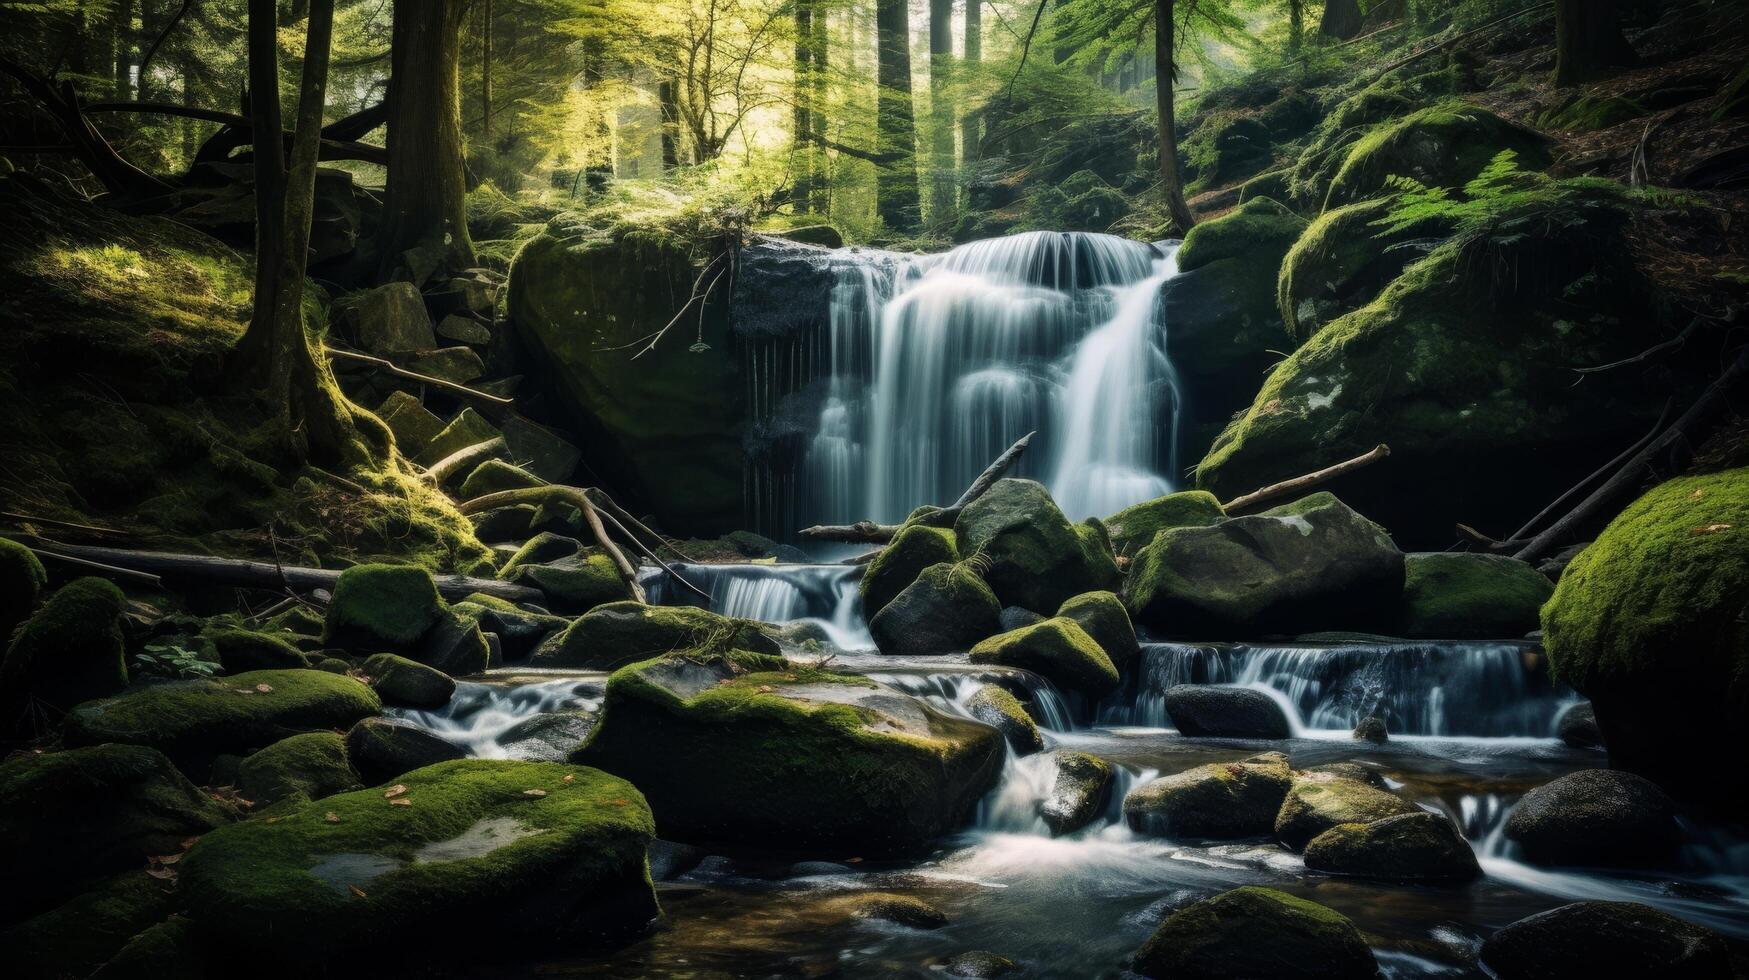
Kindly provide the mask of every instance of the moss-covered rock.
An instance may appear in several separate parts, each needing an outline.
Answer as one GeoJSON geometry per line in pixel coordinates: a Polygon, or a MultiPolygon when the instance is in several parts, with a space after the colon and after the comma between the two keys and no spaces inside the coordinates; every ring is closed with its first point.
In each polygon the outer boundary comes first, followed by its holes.
{"type": "Polygon", "coordinates": [[[927,567],[869,622],[871,634],[881,652],[892,655],[933,655],[963,651],[998,630],[1001,605],[991,587],[970,565],[941,563],[927,567]]]}
{"type": "Polygon", "coordinates": [[[387,649],[403,650],[414,646],[437,621],[444,607],[429,570],[413,566],[366,564],[344,570],[337,581],[327,611],[324,640],[328,645],[368,654],[387,649]]]}
{"type": "Polygon", "coordinates": [[[1331,321],[1370,302],[1413,261],[1424,255],[1428,246],[1420,243],[1443,237],[1447,222],[1432,218],[1390,231],[1379,226],[1399,204],[1399,196],[1393,194],[1326,211],[1311,222],[1284,256],[1277,281],[1277,304],[1287,332],[1295,344],[1303,343],[1331,321]]]}
{"type": "Polygon", "coordinates": [[[1501,151],[1513,151],[1523,165],[1540,171],[1552,161],[1549,141],[1537,132],[1504,119],[1480,107],[1456,102],[1425,108],[1372,131],[1353,145],[1330,184],[1329,204],[1340,205],[1366,199],[1384,189],[1390,176],[1408,177],[1430,187],[1460,188],[1480,173],[1501,151]]]}
{"type": "Polygon", "coordinates": [[[1268,125],[1254,114],[1227,111],[1214,113],[1200,120],[1182,143],[1183,154],[1195,178],[1188,191],[1192,193],[1221,186],[1255,174],[1270,164],[1273,157],[1274,138],[1268,125]]]}
{"type": "Polygon", "coordinates": [[[1350,920],[1327,907],[1268,888],[1247,885],[1196,903],[1169,915],[1135,955],[1134,969],[1143,976],[1181,980],[1215,980],[1234,977],[1267,977],[1282,980],[1372,980],[1379,968],[1367,943],[1350,920]]]}
{"type": "Polygon", "coordinates": [[[1135,832],[1176,839],[1234,839],[1269,836],[1273,831],[1275,818],[1294,779],[1285,755],[1269,753],[1237,762],[1208,764],[1156,779],[1134,790],[1124,800],[1125,821],[1135,832]]]}
{"type": "Polygon", "coordinates": [[[598,605],[632,598],[630,586],[622,579],[612,559],[603,552],[587,549],[577,540],[557,534],[543,532],[527,542],[501,569],[498,578],[539,589],[546,594],[551,608],[570,615],[584,614],[598,605]]]}
{"type": "Polygon", "coordinates": [[[0,669],[0,730],[29,734],[46,728],[75,704],[121,691],[128,683],[121,619],[126,597],[110,581],[96,578],[81,578],[61,588],[13,636],[0,669]]]}
{"type": "Polygon", "coordinates": [[[14,755],[0,763],[0,860],[6,868],[10,887],[0,891],[0,922],[51,908],[82,891],[93,878],[139,867],[147,856],[180,853],[182,841],[229,822],[233,815],[189,782],[162,753],[144,747],[114,744],[65,751],[14,755]]]}
{"type": "Polygon", "coordinates": [[[989,562],[985,578],[1003,606],[1018,605],[1043,614],[1053,612],[1068,598],[1088,591],[1116,589],[1120,577],[1106,541],[1103,545],[1085,528],[1079,532],[1059,510],[1046,489],[1036,481],[1007,478],[1000,480],[958,514],[954,528],[961,554],[971,557],[981,552],[989,562]]]}
{"type": "Polygon", "coordinates": [[[1049,795],[1041,801],[1039,813],[1054,837],[1075,832],[1102,815],[1110,798],[1115,770],[1110,762],[1088,753],[1071,751],[1055,752],[1056,772],[1049,795]]]}
{"type": "Polygon", "coordinates": [[[314,799],[363,788],[347,757],[344,741],[340,735],[324,731],[291,736],[250,755],[239,764],[236,785],[243,796],[259,805],[272,804],[291,797],[314,799]]]}
{"type": "Polygon", "coordinates": [[[291,642],[271,633],[230,626],[220,625],[203,630],[203,636],[212,643],[220,664],[227,673],[241,673],[254,670],[272,670],[297,669],[308,666],[308,657],[291,642]]]}
{"type": "Polygon", "coordinates": [[[467,605],[469,617],[476,620],[482,630],[498,636],[507,660],[520,660],[525,658],[546,638],[557,635],[569,626],[571,621],[561,617],[521,608],[503,599],[472,592],[457,606],[467,605]]]}
{"type": "Polygon", "coordinates": [[[465,749],[412,722],[387,718],[367,718],[352,727],[344,738],[345,755],[366,784],[383,784],[414,770],[465,757],[465,749]]]}
{"type": "Polygon", "coordinates": [[[372,687],[387,705],[427,709],[438,708],[448,704],[456,688],[455,681],[448,675],[437,669],[394,654],[384,653],[368,657],[360,667],[372,687]]]}
{"type": "Polygon", "coordinates": [[[1346,98],[1326,112],[1289,171],[1287,183],[1293,202],[1311,211],[1324,210],[1330,181],[1345,160],[1350,147],[1378,124],[1406,115],[1415,110],[1423,97],[1422,91],[1404,84],[1393,73],[1346,98]]]}
{"type": "Polygon", "coordinates": [[[397,390],[390,393],[378,407],[374,413],[390,430],[400,451],[408,458],[417,457],[445,428],[444,421],[425,407],[418,397],[405,391],[397,390]]]}
{"type": "Polygon", "coordinates": [[[1128,507],[1106,518],[1104,522],[1116,554],[1131,556],[1142,547],[1150,543],[1158,532],[1170,527],[1211,525],[1225,518],[1225,513],[1218,500],[1207,491],[1189,490],[1170,494],[1128,507]]]}
{"type": "Polygon", "coordinates": [[[1310,840],[1304,851],[1305,862],[1308,869],[1331,873],[1398,880],[1470,881],[1482,874],[1470,844],[1447,817],[1427,811],[1388,817],[1371,823],[1340,824],[1310,840]]]}
{"type": "Polygon", "coordinates": [[[1358,628],[1391,621],[1403,584],[1403,556],[1386,532],[1325,491],[1289,504],[1206,527],[1181,527],[1164,530],[1136,556],[1129,575],[1126,602],[1137,621],[1174,635],[1226,638],[1278,632],[1300,633],[1327,628],[1358,628]]]}
{"type": "Polygon", "coordinates": [[[444,427],[413,459],[421,465],[429,467],[462,450],[501,437],[503,433],[471,408],[465,408],[444,427]]]}
{"type": "Polygon", "coordinates": [[[0,944],[7,952],[9,975],[26,980],[57,980],[67,976],[85,977],[125,946],[133,936],[165,918],[178,907],[173,884],[148,875],[142,866],[104,880],[86,892],[53,909],[0,932],[0,944]]]}
{"type": "Polygon", "coordinates": [[[1740,767],[1720,767],[1712,753],[1695,751],[1695,745],[1749,746],[1749,630],[1741,613],[1749,601],[1749,467],[1667,481],[1632,503],[1567,567],[1542,615],[1544,641],[1554,675],[1590,697],[1613,764],[1650,777],[1679,797],[1728,804],[1749,794],[1749,778],[1740,767]]]}
{"type": "Polygon", "coordinates": [[[1305,772],[1296,775],[1277,815],[1274,828],[1277,839],[1291,850],[1300,851],[1315,837],[1340,824],[1357,823],[1365,824],[1402,814],[1422,812],[1412,804],[1391,793],[1362,782],[1327,773],[1305,772]]]}
{"type": "Polygon", "coordinates": [[[836,907],[853,918],[877,920],[916,929],[937,929],[949,924],[947,916],[934,906],[915,896],[896,893],[879,892],[849,896],[835,902],[836,907]]]}
{"type": "Polygon", "coordinates": [[[91,976],[91,980],[151,980],[174,976],[180,980],[204,980],[225,975],[227,964],[216,962],[205,947],[197,929],[183,915],[173,915],[163,921],[152,925],[131,938],[91,976]]]}
{"type": "Polygon", "coordinates": [[[1118,687],[1119,674],[1110,657],[1075,620],[1061,616],[988,638],[972,648],[969,655],[971,662],[1028,670],[1049,681],[1059,690],[1096,700],[1118,687]]]}
{"type": "Polygon", "coordinates": [[[10,539],[0,538],[0,643],[9,642],[15,629],[31,615],[47,582],[46,573],[33,551],[10,539]]]}
{"type": "Polygon", "coordinates": [[[860,589],[865,617],[872,618],[929,566],[942,563],[958,563],[960,557],[952,530],[909,524],[900,529],[889,544],[868,564],[860,583],[860,589]]]}
{"type": "Polygon", "coordinates": [[[1568,904],[1521,919],[1497,931],[1483,943],[1478,958],[1491,974],[1504,980],[1529,980],[1552,977],[1653,976],[1675,980],[1725,980],[1735,975],[1730,948],[1725,940],[1711,930],[1639,903],[1586,901],[1568,904]]]}
{"type": "Polygon", "coordinates": [[[560,764],[460,759],[407,773],[387,799],[382,788],[353,792],[279,811],[274,821],[254,820],[204,836],[181,863],[180,883],[192,917],[205,933],[251,959],[289,968],[353,971],[391,963],[400,968],[467,953],[461,937],[485,935],[495,949],[510,941],[521,951],[588,948],[637,933],[658,911],[643,857],[654,832],[649,810],[636,787],[599,771],[560,764]]]}
{"type": "Polygon", "coordinates": [[[627,600],[598,606],[581,617],[537,649],[531,662],[534,666],[601,669],[613,669],[666,654],[700,647],[740,649],[755,653],[776,654],[780,650],[776,641],[751,621],[729,619],[704,609],[687,606],[654,606],[627,600]]]}
{"type": "Polygon", "coordinates": [[[1065,602],[1057,611],[1057,616],[1074,620],[1105,651],[1121,676],[1127,676],[1134,671],[1140,656],[1140,646],[1128,613],[1121,600],[1114,592],[1096,591],[1073,597],[1065,602]]]}
{"type": "Polygon", "coordinates": [[[1518,846],[1527,860],[1537,864],[1602,866],[1658,863],[1672,857],[1682,837],[1675,802],[1652,781],[1629,772],[1591,769],[1570,773],[1529,791],[1514,807],[1505,824],[1504,835],[1518,846]]]}
{"type": "Polygon", "coordinates": [[[1248,687],[1204,684],[1176,684],[1166,690],[1163,701],[1170,719],[1181,734],[1192,737],[1263,739],[1285,739],[1291,734],[1291,726],[1280,704],[1268,693],[1248,687]]]}
{"type": "Polygon", "coordinates": [[[1473,553],[1415,553],[1405,557],[1405,583],[1400,624],[1395,632],[1404,637],[1448,639],[1494,639],[1518,637],[1538,628],[1540,609],[1554,591],[1554,584],[1532,566],[1509,556],[1473,553]]]}
{"type": "Polygon", "coordinates": [[[861,677],[803,669],[775,657],[742,653],[694,654],[657,659],[623,668],[609,678],[600,723],[573,760],[615,772],[635,782],[650,800],[663,837],[691,842],[739,843],[787,849],[827,848],[874,855],[914,852],[959,826],[996,778],[1005,755],[1000,734],[987,726],[942,714],[915,699],[886,690],[861,677]]]}
{"type": "Polygon", "coordinates": [[[1043,740],[1036,723],[1012,693],[995,684],[984,684],[967,701],[967,709],[975,719],[1000,731],[1017,755],[1023,756],[1043,750],[1043,740]]]}
{"type": "Polygon", "coordinates": [[[226,753],[243,755],[305,731],[346,728],[361,718],[380,713],[381,701],[367,686],[350,677],[314,670],[253,671],[216,680],[177,681],[134,689],[116,697],[83,703],[68,714],[63,736],[67,744],[78,746],[112,742],[153,747],[167,755],[185,772],[196,778],[204,778],[215,756],[226,753]]]}
{"type": "Polygon", "coordinates": [[[481,463],[468,474],[458,491],[458,499],[468,501],[493,493],[511,490],[538,487],[546,484],[543,480],[519,466],[501,460],[491,459],[481,463]]]}
{"type": "Polygon", "coordinates": [[[463,601],[441,612],[436,622],[426,633],[417,648],[408,651],[409,658],[452,677],[482,674],[491,664],[490,646],[480,626],[482,615],[477,607],[463,601]]]}

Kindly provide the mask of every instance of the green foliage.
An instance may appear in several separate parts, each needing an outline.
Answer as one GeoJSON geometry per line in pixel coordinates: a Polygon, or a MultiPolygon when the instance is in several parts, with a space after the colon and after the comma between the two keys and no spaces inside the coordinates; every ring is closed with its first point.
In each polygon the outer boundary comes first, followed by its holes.
{"type": "Polygon", "coordinates": [[[145,675],[171,679],[209,678],[221,673],[221,665],[209,658],[200,647],[188,644],[187,638],[173,637],[148,643],[132,657],[132,664],[135,671],[145,675]]]}
{"type": "Polygon", "coordinates": [[[1457,238],[1472,238],[1478,236],[1519,239],[1524,235],[1580,225],[1602,208],[1617,212],[1634,197],[1626,187],[1607,179],[1586,177],[1561,179],[1519,167],[1517,151],[1502,149],[1476,177],[1466,182],[1458,195],[1443,187],[1429,187],[1409,177],[1391,176],[1387,185],[1399,195],[1385,216],[1371,223],[1386,237],[1434,222],[1449,224],[1457,238]]]}

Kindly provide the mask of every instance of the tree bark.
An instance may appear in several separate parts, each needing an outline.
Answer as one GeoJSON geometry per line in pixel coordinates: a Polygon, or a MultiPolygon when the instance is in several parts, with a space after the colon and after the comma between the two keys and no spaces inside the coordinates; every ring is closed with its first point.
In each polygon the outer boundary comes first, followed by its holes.
{"type": "MultiPolygon", "coordinates": [[[[962,66],[964,74],[969,75],[981,62],[981,12],[982,0],[966,0],[964,26],[962,66]]],[[[961,119],[961,154],[964,164],[975,163],[979,157],[979,144],[981,139],[979,115],[975,112],[967,112],[961,119]]]]}
{"type": "Polygon", "coordinates": [[[394,4],[387,128],[389,162],[382,223],[377,237],[380,277],[389,279],[403,262],[403,252],[425,246],[442,247],[451,268],[471,267],[477,263],[467,227],[460,101],[460,31],[466,0],[425,0],[394,4]]]}
{"type": "Polygon", "coordinates": [[[680,165],[680,126],[679,109],[676,90],[677,82],[670,78],[658,82],[658,97],[661,119],[660,140],[663,172],[670,172],[680,165]]]}
{"type": "Polygon", "coordinates": [[[1357,0],[1326,0],[1320,25],[1320,32],[1325,35],[1345,40],[1353,37],[1359,33],[1364,21],[1364,17],[1357,0]]]}
{"type": "MultiPolygon", "coordinates": [[[[809,110],[811,131],[817,134],[825,134],[827,127],[828,83],[827,72],[829,49],[828,10],[815,1],[816,8],[811,21],[811,95],[809,110]]],[[[822,144],[810,140],[808,148],[812,178],[812,193],[808,203],[809,210],[817,214],[828,214],[830,209],[828,170],[828,160],[822,144]]]]}
{"type": "Polygon", "coordinates": [[[1181,236],[1189,232],[1196,222],[1185,201],[1179,170],[1179,156],[1175,128],[1175,5],[1174,0],[1155,0],[1155,40],[1159,159],[1162,194],[1170,217],[1181,236]]]}
{"type": "Polygon", "coordinates": [[[876,0],[878,98],[876,112],[876,156],[884,161],[878,165],[876,184],[877,215],[890,231],[915,229],[920,217],[918,179],[915,156],[916,139],[909,46],[909,9],[907,0],[876,0]]]}
{"type": "Polygon", "coordinates": [[[814,144],[810,138],[815,129],[812,118],[813,96],[813,34],[814,0],[796,0],[793,13],[795,34],[792,103],[792,157],[796,171],[793,183],[792,199],[798,212],[809,207],[813,195],[814,171],[814,144]]]}
{"type": "Polygon", "coordinates": [[[1555,82],[1556,86],[1567,86],[1597,80],[1609,74],[1611,69],[1636,63],[1636,55],[1622,33],[1617,0],[1555,0],[1557,56],[1555,82]]]}
{"type": "Polygon", "coordinates": [[[134,5],[132,0],[118,0],[114,14],[115,52],[113,67],[113,97],[119,100],[132,99],[132,78],[134,30],[134,5]]]}
{"type": "Polygon", "coordinates": [[[493,31],[494,19],[493,0],[483,0],[481,8],[481,59],[482,81],[481,90],[482,134],[489,137],[492,129],[493,98],[492,85],[493,50],[493,31]]]}
{"type": "Polygon", "coordinates": [[[955,199],[954,97],[953,89],[954,79],[952,21],[953,0],[930,0],[929,16],[930,70],[930,147],[931,223],[938,227],[944,225],[952,213],[955,199]]]}

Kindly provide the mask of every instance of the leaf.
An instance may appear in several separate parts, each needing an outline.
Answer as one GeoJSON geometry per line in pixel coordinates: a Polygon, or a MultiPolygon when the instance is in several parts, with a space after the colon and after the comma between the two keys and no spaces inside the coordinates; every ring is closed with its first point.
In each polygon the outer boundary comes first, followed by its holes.
{"type": "Polygon", "coordinates": [[[389,800],[389,805],[400,806],[410,806],[412,802],[410,798],[403,797],[389,800]]]}
{"type": "Polygon", "coordinates": [[[523,790],[523,795],[538,798],[547,796],[548,794],[546,790],[535,788],[523,790]]]}
{"type": "Polygon", "coordinates": [[[334,824],[340,823],[341,819],[337,813],[333,811],[329,811],[324,815],[324,820],[329,823],[334,824]]]}
{"type": "Polygon", "coordinates": [[[405,784],[396,784],[384,792],[384,798],[388,799],[392,799],[401,795],[407,792],[408,788],[405,784]]]}
{"type": "Polygon", "coordinates": [[[567,783],[572,783],[575,778],[575,774],[567,774],[562,778],[562,782],[567,783]]]}
{"type": "Polygon", "coordinates": [[[255,690],[261,693],[270,693],[273,691],[273,687],[267,683],[260,683],[255,686],[255,690]]]}
{"type": "Polygon", "coordinates": [[[166,866],[175,864],[180,861],[182,854],[178,853],[174,854],[149,857],[149,860],[157,864],[166,866]]]}
{"type": "Polygon", "coordinates": [[[161,880],[174,880],[178,874],[175,870],[166,868],[148,868],[146,873],[153,878],[161,880]]]}
{"type": "Polygon", "coordinates": [[[355,885],[349,885],[349,891],[354,897],[362,899],[367,898],[367,894],[361,889],[355,885]]]}
{"type": "Polygon", "coordinates": [[[1692,533],[1698,535],[1708,535],[1720,533],[1731,529],[1732,525],[1724,523],[1714,523],[1694,528],[1692,533]]]}

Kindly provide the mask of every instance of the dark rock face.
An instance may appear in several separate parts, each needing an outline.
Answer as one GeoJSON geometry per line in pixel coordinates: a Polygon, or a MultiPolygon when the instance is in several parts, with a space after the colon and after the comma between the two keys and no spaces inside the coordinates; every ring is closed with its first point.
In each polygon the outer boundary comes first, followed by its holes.
{"type": "Polygon", "coordinates": [[[347,756],[365,783],[372,785],[384,783],[419,768],[437,763],[465,757],[464,750],[417,725],[407,722],[381,718],[371,718],[360,722],[347,733],[345,741],[347,756]]]}
{"type": "Polygon", "coordinates": [[[1057,771],[1050,795],[1042,804],[1040,814],[1054,836],[1069,834],[1084,827],[1103,812],[1110,797],[1114,773],[1111,763],[1090,754],[1078,752],[1057,752],[1056,757],[1057,771]]]}
{"type": "Polygon", "coordinates": [[[1239,762],[1204,765],[1156,780],[1132,792],[1124,801],[1125,819],[1133,831],[1177,839],[1235,839],[1266,836],[1273,832],[1276,816],[1294,778],[1284,755],[1268,752],[1239,762]]]}
{"type": "Polygon", "coordinates": [[[1468,881],[1482,874],[1471,846],[1445,816],[1422,811],[1390,817],[1367,824],[1340,824],[1312,839],[1304,849],[1307,868],[1339,874],[1402,880],[1433,880],[1468,881]]]}
{"type": "Polygon", "coordinates": [[[1587,701],[1574,705],[1563,711],[1557,721],[1557,736],[1563,743],[1576,748],[1593,748],[1600,749],[1605,747],[1603,735],[1597,721],[1594,708],[1587,701]]]}
{"type": "Polygon", "coordinates": [[[598,716],[585,712],[578,711],[536,714],[511,727],[498,737],[498,743],[512,759],[536,761],[563,761],[581,746],[594,726],[598,716]]]}
{"type": "Polygon", "coordinates": [[[787,337],[826,324],[829,317],[830,292],[837,280],[837,270],[830,249],[838,247],[792,239],[761,236],[739,251],[731,309],[736,333],[745,336],[787,337]]]}
{"type": "Polygon", "coordinates": [[[1631,773],[1596,769],[1571,773],[1528,792],[1514,808],[1505,825],[1505,835],[1521,847],[1527,860],[1540,864],[1569,865],[1617,865],[1642,863],[1670,856],[1680,839],[1676,805],[1655,783],[1631,773]]]}
{"type": "Polygon", "coordinates": [[[1351,920],[1326,907],[1268,888],[1242,887],[1189,906],[1169,916],[1135,954],[1134,970],[1144,976],[1177,980],[1229,980],[1233,978],[1277,978],[1293,980],[1371,980],[1379,969],[1371,951],[1351,920]]]}
{"type": "Polygon", "coordinates": [[[1175,685],[1165,693],[1165,704],[1168,715],[1181,734],[1193,737],[1268,739],[1285,739],[1291,734],[1290,724],[1279,704],[1269,695],[1253,689],[1204,685],[1175,685]]]}
{"type": "Polygon", "coordinates": [[[941,563],[927,568],[875,615],[868,626],[880,651],[893,655],[930,655],[964,651],[999,629],[1000,607],[996,596],[985,582],[965,565],[941,563]]]}
{"type": "Polygon", "coordinates": [[[1723,939],[1711,931],[1641,904],[1614,902],[1579,902],[1553,909],[1512,923],[1487,939],[1480,950],[1480,962],[1502,980],[1538,980],[1564,978],[1652,976],[1685,980],[1726,980],[1733,975],[1729,950],[1723,939]]]}

